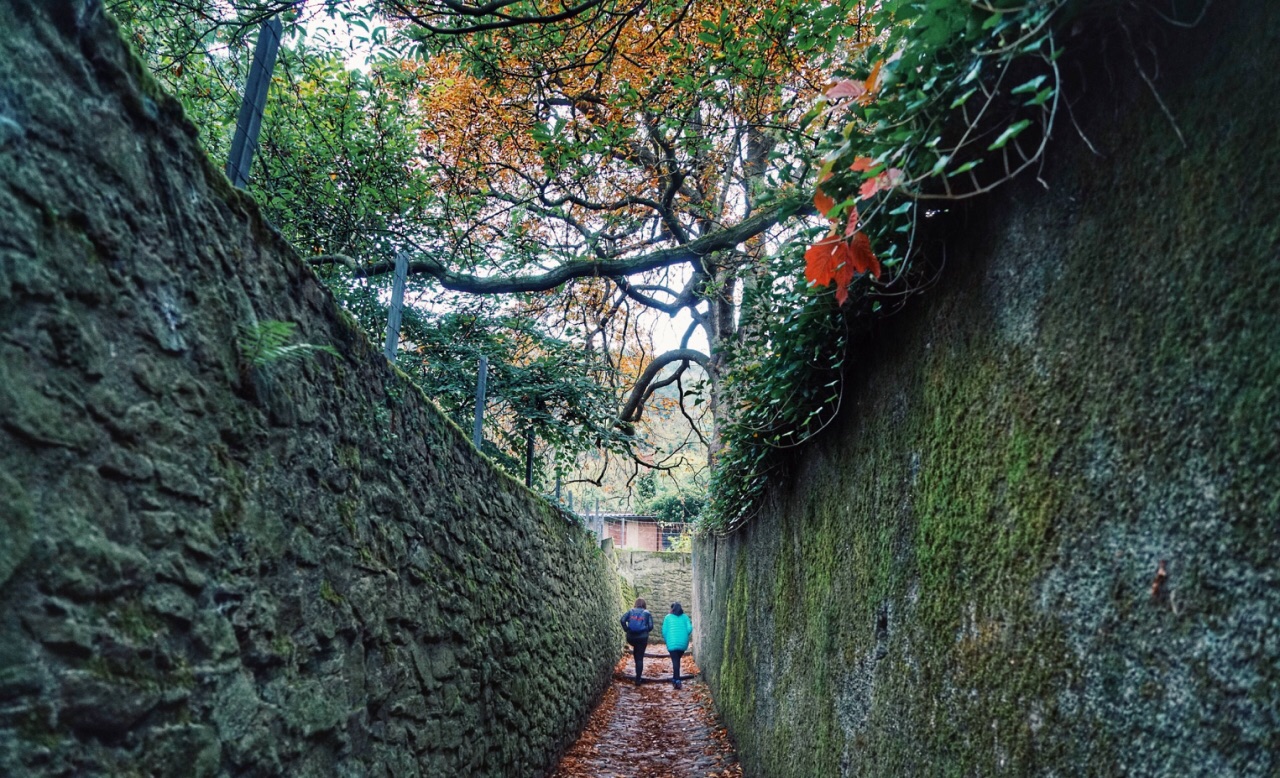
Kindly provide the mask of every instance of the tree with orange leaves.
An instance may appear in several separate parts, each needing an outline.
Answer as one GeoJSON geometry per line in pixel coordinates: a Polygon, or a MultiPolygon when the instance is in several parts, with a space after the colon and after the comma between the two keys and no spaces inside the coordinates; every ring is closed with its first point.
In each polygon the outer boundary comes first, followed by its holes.
{"type": "MultiPolygon", "coordinates": [[[[300,20],[290,27],[278,74],[285,87],[272,93],[290,107],[269,108],[262,159],[269,170],[250,189],[339,290],[390,272],[396,252],[410,253],[411,291],[439,300],[450,292],[501,297],[504,309],[535,313],[547,330],[581,343],[615,368],[619,430],[628,431],[641,417],[656,388],[706,370],[715,385],[731,352],[767,338],[752,324],[771,313],[760,301],[793,272],[795,226],[785,220],[810,209],[804,189],[814,139],[808,111],[835,66],[861,41],[861,3],[785,0],[766,6],[712,4],[703,0],[607,0],[560,5],[534,0],[482,4],[396,1],[287,3],[300,20]],[[340,27],[373,54],[366,69],[311,78],[319,30],[340,27]],[[677,348],[640,350],[635,332],[643,311],[689,316],[689,330],[677,348]],[[706,349],[694,348],[697,329],[705,334],[706,349]]],[[[183,6],[192,24],[242,31],[282,2],[196,0],[183,6]]],[[[159,57],[157,73],[184,89],[197,63],[159,57]]],[[[124,5],[165,9],[162,3],[119,0],[124,5]]]]}
{"type": "MultiPolygon", "coordinates": [[[[435,42],[432,56],[411,64],[421,82],[422,145],[439,169],[441,191],[469,219],[457,222],[447,252],[419,256],[409,268],[448,289],[474,294],[515,294],[603,286],[604,294],[591,295],[595,314],[637,306],[671,315],[686,312],[705,335],[711,353],[680,347],[654,356],[632,382],[618,420],[625,425],[638,420],[654,384],[698,364],[717,378],[725,351],[751,329],[751,302],[781,275],[771,267],[785,219],[809,207],[799,186],[808,173],[806,111],[825,85],[833,60],[858,43],[860,3],[785,2],[763,7],[654,0],[610,7],[611,13],[539,27],[503,26],[435,42]]],[[[422,22],[406,1],[395,6],[409,24],[422,22]]],[[[385,273],[388,263],[362,265],[362,273],[385,273]]]]}

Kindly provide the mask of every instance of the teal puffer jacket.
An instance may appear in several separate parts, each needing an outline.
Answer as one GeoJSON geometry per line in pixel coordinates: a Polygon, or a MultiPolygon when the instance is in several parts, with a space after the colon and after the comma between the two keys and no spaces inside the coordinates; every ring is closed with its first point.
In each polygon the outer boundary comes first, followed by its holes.
{"type": "Polygon", "coordinates": [[[667,614],[664,618],[662,624],[662,633],[665,644],[668,650],[677,650],[682,651],[687,650],[692,632],[692,624],[691,619],[687,613],[682,615],[667,614]]]}

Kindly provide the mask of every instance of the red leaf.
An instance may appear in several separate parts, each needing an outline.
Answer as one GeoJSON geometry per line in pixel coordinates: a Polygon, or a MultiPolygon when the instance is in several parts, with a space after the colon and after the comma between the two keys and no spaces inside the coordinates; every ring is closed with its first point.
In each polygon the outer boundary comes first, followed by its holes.
{"type": "Polygon", "coordinates": [[[834,255],[837,245],[843,242],[837,235],[828,235],[805,251],[805,257],[806,264],[805,273],[806,279],[817,286],[826,286],[832,282],[836,263],[834,255]]]}
{"type": "Polygon", "coordinates": [[[847,240],[835,234],[830,234],[809,248],[805,254],[806,265],[805,278],[816,286],[825,286],[834,282],[836,286],[836,299],[840,305],[848,300],[848,288],[856,275],[870,273],[878,279],[882,271],[881,265],[871,249],[869,238],[862,232],[856,232],[847,240]]]}
{"type": "Polygon", "coordinates": [[[833,270],[833,279],[836,285],[835,295],[838,304],[842,305],[848,300],[848,288],[855,275],[855,257],[853,249],[847,241],[839,240],[836,248],[833,252],[833,256],[836,266],[833,270]]]}
{"type": "Polygon", "coordinates": [[[844,233],[846,237],[850,237],[856,233],[859,216],[858,209],[854,206],[849,206],[847,219],[844,233]]]}
{"type": "Polygon", "coordinates": [[[878,192],[894,188],[900,184],[905,174],[900,168],[890,168],[865,181],[860,188],[859,192],[862,199],[867,199],[878,192]]]}
{"type": "Polygon", "coordinates": [[[859,273],[869,273],[879,280],[882,273],[882,268],[878,259],[872,250],[868,236],[862,232],[856,232],[851,241],[851,252],[853,256],[852,263],[855,270],[859,273]]]}

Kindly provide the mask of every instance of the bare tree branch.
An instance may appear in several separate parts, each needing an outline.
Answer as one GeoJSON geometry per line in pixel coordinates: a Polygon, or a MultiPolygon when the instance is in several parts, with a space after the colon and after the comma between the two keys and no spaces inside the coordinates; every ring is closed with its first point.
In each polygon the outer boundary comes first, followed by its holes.
{"type": "Polygon", "coordinates": [[[436,34],[447,35],[462,35],[491,30],[504,29],[528,25],[546,25],[574,18],[602,4],[605,0],[589,0],[579,5],[568,8],[556,14],[515,16],[501,13],[499,9],[512,5],[515,1],[490,3],[483,6],[471,6],[446,0],[444,4],[451,14],[441,10],[426,14],[416,13],[403,2],[390,3],[400,17],[436,34]],[[454,15],[467,18],[481,18],[489,16],[497,20],[462,26],[445,26],[431,23],[430,17],[454,15]]]}
{"type": "Polygon", "coordinates": [[[628,399],[619,415],[619,423],[626,425],[631,425],[638,421],[643,410],[643,403],[650,395],[649,389],[655,378],[667,365],[677,362],[687,363],[694,362],[698,364],[705,370],[709,370],[710,358],[701,352],[693,349],[676,349],[657,356],[651,361],[638,379],[628,399]]]}

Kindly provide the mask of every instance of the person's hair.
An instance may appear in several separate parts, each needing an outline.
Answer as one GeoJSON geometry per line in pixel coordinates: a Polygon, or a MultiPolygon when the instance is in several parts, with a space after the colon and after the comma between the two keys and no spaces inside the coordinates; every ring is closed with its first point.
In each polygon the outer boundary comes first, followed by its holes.
{"type": "Polygon", "coordinates": [[[634,606],[636,608],[643,609],[647,608],[647,602],[642,598],[636,598],[634,606]]]}
{"type": "Polygon", "coordinates": [[[677,602],[671,603],[671,613],[678,616],[684,613],[681,603],[677,602]]]}

